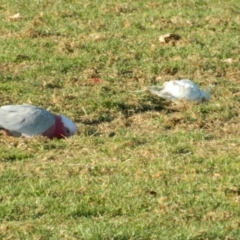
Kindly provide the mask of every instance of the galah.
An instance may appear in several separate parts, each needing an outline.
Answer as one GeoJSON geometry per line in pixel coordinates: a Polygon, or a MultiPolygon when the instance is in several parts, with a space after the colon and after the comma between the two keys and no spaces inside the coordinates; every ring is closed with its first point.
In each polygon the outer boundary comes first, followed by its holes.
{"type": "Polygon", "coordinates": [[[195,83],[188,79],[183,79],[179,80],[173,80],[165,82],[164,82],[163,86],[151,86],[147,88],[150,92],[162,98],[174,101],[184,100],[191,101],[195,101],[199,103],[206,101],[208,101],[210,97],[210,92],[211,88],[210,86],[204,91],[199,88],[195,83]]]}
{"type": "Polygon", "coordinates": [[[0,107],[0,129],[3,129],[6,134],[9,135],[18,137],[22,136],[29,137],[37,135],[41,135],[50,138],[60,138],[69,137],[75,134],[77,130],[76,126],[71,120],[66,117],[62,115],[57,115],[50,112],[42,108],[26,104],[21,105],[7,105],[0,107]]]}

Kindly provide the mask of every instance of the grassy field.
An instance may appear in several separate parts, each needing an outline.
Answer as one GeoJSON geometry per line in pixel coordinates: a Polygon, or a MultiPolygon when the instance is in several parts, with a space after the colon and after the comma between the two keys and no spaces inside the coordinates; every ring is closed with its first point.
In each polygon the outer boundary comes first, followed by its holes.
{"type": "Polygon", "coordinates": [[[116,240],[220,239],[234,240],[240,238],[240,118],[240,62],[240,6],[237,0],[216,0],[194,1],[185,0],[165,1],[129,1],[125,0],[109,1],[45,0],[39,1],[15,0],[1,0],[0,5],[1,22],[0,27],[0,105],[28,103],[46,108],[56,113],[62,113],[75,121],[78,127],[78,134],[72,138],[52,141],[39,136],[29,139],[0,136],[0,239],[74,239],[93,240],[97,239],[116,240]],[[132,93],[150,85],[161,85],[165,80],[189,78],[204,88],[210,84],[215,86],[209,102],[198,105],[184,103],[177,105],[155,97],[146,92],[132,93]],[[159,37],[168,33],[173,33],[180,36],[165,43],[159,42],[159,37]]]}

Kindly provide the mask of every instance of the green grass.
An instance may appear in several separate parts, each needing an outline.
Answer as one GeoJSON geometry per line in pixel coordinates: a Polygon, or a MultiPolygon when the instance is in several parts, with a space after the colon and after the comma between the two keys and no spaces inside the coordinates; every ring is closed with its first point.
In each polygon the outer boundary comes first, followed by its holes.
{"type": "Polygon", "coordinates": [[[0,135],[0,239],[82,239],[86,240],[103,239],[125,240],[130,239],[143,240],[152,239],[239,239],[240,192],[239,155],[240,150],[239,127],[240,96],[239,91],[239,42],[240,6],[237,0],[223,1],[189,1],[185,0],[173,1],[89,1],[50,1],[3,0],[0,4],[1,23],[0,28],[0,93],[1,105],[29,103],[46,108],[54,112],[64,114],[75,121],[79,129],[77,135],[69,139],[51,141],[41,137],[16,139],[0,135]],[[210,101],[200,105],[177,105],[154,97],[146,93],[136,94],[132,92],[154,84],[161,85],[165,80],[191,78],[203,88],[211,83],[215,85],[210,101]],[[159,42],[158,38],[167,33],[176,33],[182,38],[164,44],[159,42]],[[19,12],[21,19],[8,18],[19,12]],[[100,78],[102,83],[94,83],[91,78],[100,78]]]}

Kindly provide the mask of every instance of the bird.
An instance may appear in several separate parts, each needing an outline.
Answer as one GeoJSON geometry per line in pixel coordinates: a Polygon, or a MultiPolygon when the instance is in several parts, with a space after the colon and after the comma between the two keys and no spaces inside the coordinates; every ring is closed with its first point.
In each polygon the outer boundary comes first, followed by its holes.
{"type": "Polygon", "coordinates": [[[200,103],[206,101],[208,101],[210,97],[211,86],[210,86],[205,90],[204,91],[199,88],[197,84],[196,84],[192,81],[188,79],[183,79],[179,80],[172,80],[164,82],[163,86],[151,86],[147,87],[147,90],[156,95],[165,99],[170,100],[175,102],[180,100],[193,101],[200,103]]]}
{"type": "Polygon", "coordinates": [[[50,112],[40,107],[35,106],[27,104],[23,104],[21,105],[6,105],[0,107],[0,127],[4,132],[5,134],[16,137],[24,136],[25,137],[32,137],[36,135],[41,135],[51,139],[56,138],[63,138],[73,136],[77,131],[77,127],[70,119],[63,115],[57,115],[50,112]]]}

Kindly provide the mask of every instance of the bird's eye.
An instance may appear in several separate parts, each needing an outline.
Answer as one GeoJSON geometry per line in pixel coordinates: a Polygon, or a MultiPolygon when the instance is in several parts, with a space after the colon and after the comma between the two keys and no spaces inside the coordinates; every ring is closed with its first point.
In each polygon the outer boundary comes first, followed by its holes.
{"type": "Polygon", "coordinates": [[[67,128],[65,128],[65,131],[67,135],[70,135],[70,130],[67,128]]]}

